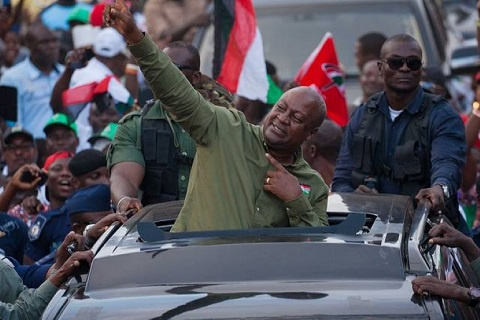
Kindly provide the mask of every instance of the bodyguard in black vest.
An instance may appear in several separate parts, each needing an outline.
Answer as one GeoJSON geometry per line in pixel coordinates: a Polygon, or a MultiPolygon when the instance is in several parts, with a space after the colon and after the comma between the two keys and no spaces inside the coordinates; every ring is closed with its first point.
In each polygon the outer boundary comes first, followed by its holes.
{"type": "Polygon", "coordinates": [[[422,61],[422,51],[417,41],[409,35],[401,34],[389,38],[382,47],[381,59],[378,63],[379,71],[384,80],[386,89],[382,93],[372,96],[368,102],[357,109],[353,115],[346,129],[333,180],[332,191],[341,192],[384,193],[409,195],[419,200],[429,200],[434,210],[445,210],[445,204],[450,209],[448,215],[454,224],[458,222],[458,204],[456,198],[456,192],[459,187],[466,155],[465,130],[461,119],[448,102],[440,97],[424,92],[420,85],[422,61]]]}

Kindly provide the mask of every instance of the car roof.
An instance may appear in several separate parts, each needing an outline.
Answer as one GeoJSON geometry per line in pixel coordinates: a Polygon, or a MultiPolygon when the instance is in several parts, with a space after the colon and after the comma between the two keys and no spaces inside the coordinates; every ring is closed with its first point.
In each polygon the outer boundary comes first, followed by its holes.
{"type": "Polygon", "coordinates": [[[328,232],[324,234],[320,228],[285,228],[283,233],[282,228],[258,230],[238,230],[227,233],[205,232],[182,237],[180,233],[174,233],[179,238],[160,241],[146,242],[139,236],[138,225],[158,222],[159,212],[154,210],[134,218],[114,234],[97,254],[93,263],[87,283],[87,290],[92,291],[106,289],[172,284],[199,283],[215,283],[253,281],[304,281],[342,279],[400,280],[404,279],[404,264],[402,256],[403,224],[406,215],[413,215],[413,207],[409,198],[402,196],[380,195],[372,197],[355,194],[332,194],[329,198],[328,211],[332,217],[347,217],[349,213],[371,216],[371,232],[357,235],[328,232]],[[107,272],[113,265],[122,267],[123,272],[114,274],[107,272]],[[351,264],[353,255],[365,261],[353,268],[351,264]],[[140,279],[134,275],[140,267],[144,276],[140,279]],[[293,274],[289,271],[294,268],[299,271],[293,274]],[[246,259],[256,263],[244,263],[246,259]],[[323,257],[329,257],[327,262],[323,257]]]}

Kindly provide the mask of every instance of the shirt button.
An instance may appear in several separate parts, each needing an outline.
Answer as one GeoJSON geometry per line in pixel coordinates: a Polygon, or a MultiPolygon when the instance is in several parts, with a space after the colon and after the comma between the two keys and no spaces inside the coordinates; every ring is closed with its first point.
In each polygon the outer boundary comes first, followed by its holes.
{"type": "Polygon", "coordinates": [[[185,177],[185,176],[182,175],[180,178],[183,182],[186,178],[185,177]]]}
{"type": "Polygon", "coordinates": [[[288,207],[287,206],[286,211],[290,211],[290,208],[288,207]]]}
{"type": "Polygon", "coordinates": [[[185,133],[186,132],[183,128],[182,131],[182,133],[185,133]]]}
{"type": "Polygon", "coordinates": [[[183,151],[185,152],[182,152],[183,157],[184,156],[187,156],[187,152],[183,151]]]}
{"type": "Polygon", "coordinates": [[[260,208],[258,207],[255,209],[258,211],[260,211],[260,208]]]}

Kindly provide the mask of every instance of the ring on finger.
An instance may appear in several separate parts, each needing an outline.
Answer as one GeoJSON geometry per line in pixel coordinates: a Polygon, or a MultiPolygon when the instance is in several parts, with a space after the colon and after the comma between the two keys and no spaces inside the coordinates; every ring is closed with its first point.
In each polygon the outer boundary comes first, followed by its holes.
{"type": "Polygon", "coordinates": [[[270,177],[267,177],[266,182],[266,184],[271,184],[269,183],[270,181],[270,177]]]}

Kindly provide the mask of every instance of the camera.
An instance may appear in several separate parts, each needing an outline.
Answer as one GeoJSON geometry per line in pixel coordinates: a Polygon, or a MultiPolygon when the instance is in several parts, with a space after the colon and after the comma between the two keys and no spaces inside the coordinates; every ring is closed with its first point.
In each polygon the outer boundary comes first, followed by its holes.
{"type": "MultiPolygon", "coordinates": [[[[23,172],[21,178],[19,179],[23,182],[27,182],[28,183],[33,181],[38,177],[34,175],[29,171],[28,170],[23,172]]],[[[48,176],[45,172],[41,171],[40,170],[39,175],[41,178],[41,179],[37,186],[41,186],[45,184],[47,180],[48,176]]]]}
{"type": "MultiPolygon", "coordinates": [[[[78,250],[78,242],[74,240],[68,245],[66,249],[69,255],[71,256],[72,254],[78,250]]],[[[83,261],[80,261],[80,265],[78,270],[78,274],[87,274],[89,270],[89,266],[87,262],[83,261]]]]}

